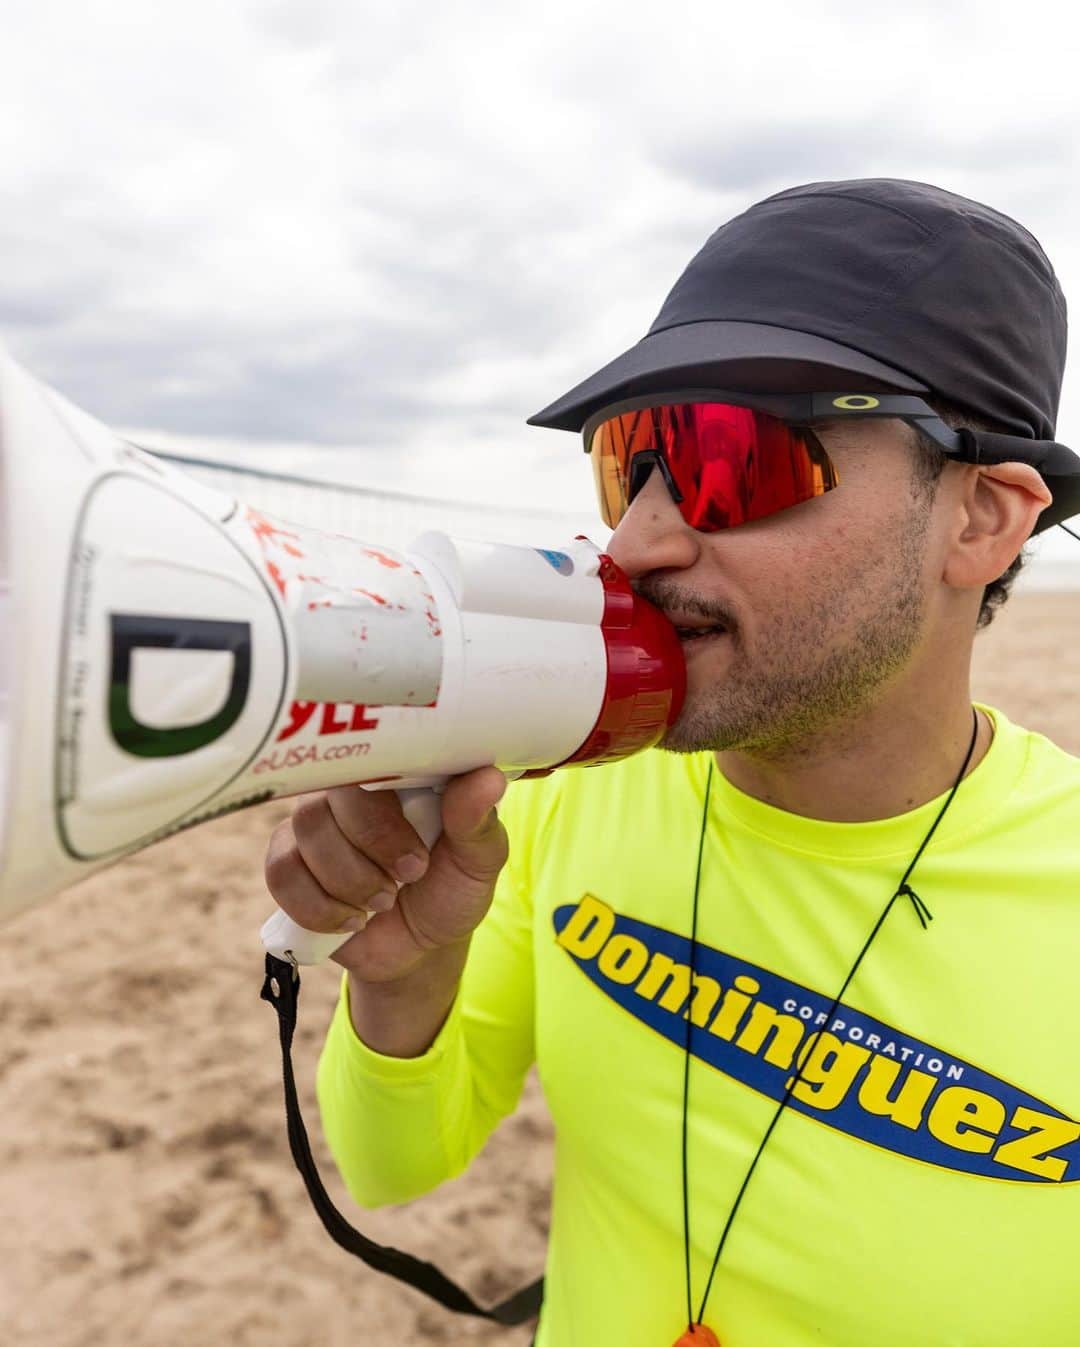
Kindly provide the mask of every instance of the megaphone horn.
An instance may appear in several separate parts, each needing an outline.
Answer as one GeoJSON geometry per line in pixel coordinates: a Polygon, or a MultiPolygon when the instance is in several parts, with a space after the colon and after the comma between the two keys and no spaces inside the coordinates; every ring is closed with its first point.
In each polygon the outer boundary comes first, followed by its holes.
{"type": "MultiPolygon", "coordinates": [[[[132,446],[0,354],[0,919],[4,919],[127,854],[202,820],[267,799],[349,783],[408,791],[408,806],[431,842],[439,824],[431,793],[451,775],[493,762],[511,777],[620,758],[657,742],[681,708],[686,673],[676,632],[594,545],[581,537],[556,550],[452,540],[439,532],[424,534],[404,553],[272,518],[184,475],[132,446]]],[[[310,963],[348,937],[304,934],[280,913],[263,928],[270,952],[310,963]]]]}

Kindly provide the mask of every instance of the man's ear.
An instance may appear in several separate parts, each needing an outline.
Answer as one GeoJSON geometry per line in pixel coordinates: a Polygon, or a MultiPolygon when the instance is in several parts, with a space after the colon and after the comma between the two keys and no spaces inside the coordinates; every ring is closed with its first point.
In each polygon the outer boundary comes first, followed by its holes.
{"type": "Polygon", "coordinates": [[[974,465],[966,472],[960,495],[957,530],[950,541],[943,578],[957,588],[973,588],[989,584],[1004,572],[1016,557],[1035,526],[1038,516],[1052,501],[1052,496],[1037,470],[1029,464],[1011,462],[998,465],[974,465]]]}

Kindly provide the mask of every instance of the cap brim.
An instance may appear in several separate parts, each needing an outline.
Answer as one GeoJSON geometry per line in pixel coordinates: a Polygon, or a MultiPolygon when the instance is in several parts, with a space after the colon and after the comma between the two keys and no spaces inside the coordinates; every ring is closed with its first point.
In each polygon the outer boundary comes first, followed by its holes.
{"type": "Polygon", "coordinates": [[[791,329],[737,321],[716,321],[685,324],[654,332],[528,420],[530,425],[578,432],[593,413],[622,398],[683,388],[714,386],[747,392],[845,391],[929,392],[924,383],[863,353],[830,340],[791,329]]]}

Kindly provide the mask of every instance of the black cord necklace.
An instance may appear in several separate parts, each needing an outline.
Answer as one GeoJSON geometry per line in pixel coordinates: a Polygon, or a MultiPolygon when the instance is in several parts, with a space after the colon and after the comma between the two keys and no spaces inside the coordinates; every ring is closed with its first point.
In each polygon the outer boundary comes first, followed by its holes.
{"type": "MultiPolygon", "coordinates": [[[[715,1334],[703,1322],[706,1307],[722,1252],[753,1173],[796,1086],[801,1080],[804,1067],[800,1066],[790,1080],[745,1174],[719,1239],[698,1312],[694,1315],[691,1282],[691,1257],[688,1164],[688,1113],[692,1019],[687,1012],[684,1046],[683,1107],[682,1112],[682,1182],[687,1328],[674,1347],[720,1347],[715,1334]]],[[[872,928],[833,1001],[825,1022],[831,1022],[851,982],[897,899],[907,897],[923,929],[927,929],[933,915],[909,883],[912,873],[949,808],[968,770],[978,737],[978,712],[973,708],[973,727],[970,742],[962,765],[945,801],[908,865],[897,887],[872,928]]],[[[714,763],[710,756],[706,783],[694,886],[690,948],[691,987],[696,970],[698,903],[714,763]]]]}

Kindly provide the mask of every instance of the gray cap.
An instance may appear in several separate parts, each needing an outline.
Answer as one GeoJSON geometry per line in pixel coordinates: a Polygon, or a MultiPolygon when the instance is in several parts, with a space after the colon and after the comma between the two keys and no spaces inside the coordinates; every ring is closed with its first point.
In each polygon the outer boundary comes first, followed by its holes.
{"type": "Polygon", "coordinates": [[[1037,241],[1021,225],[990,208],[929,185],[891,178],[809,184],[775,194],[717,229],[683,272],[643,340],[530,419],[530,424],[577,430],[592,412],[621,397],[650,392],[653,379],[695,383],[703,373],[730,383],[740,368],[772,385],[747,391],[830,391],[837,376],[858,376],[899,391],[933,391],[1022,435],[1053,439],[1066,347],[1066,302],[1051,266],[1037,241]]]}
{"type": "MultiPolygon", "coordinates": [[[[984,205],[927,184],[897,179],[863,179],[796,186],[760,202],[715,231],[676,282],[644,339],[528,420],[533,425],[578,431],[590,415],[619,399],[692,387],[717,387],[752,392],[823,391],[934,393],[1026,440],[1053,441],[1066,351],[1066,302],[1051,265],[1035,237],[1012,219],[984,205]]],[[[1076,471],[1047,481],[1056,498],[1053,515],[1061,519],[1080,510],[1080,458],[1064,450],[1076,471]]],[[[1016,458],[1041,463],[1040,455],[1017,452],[1016,458]]]]}

